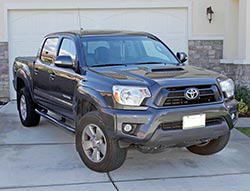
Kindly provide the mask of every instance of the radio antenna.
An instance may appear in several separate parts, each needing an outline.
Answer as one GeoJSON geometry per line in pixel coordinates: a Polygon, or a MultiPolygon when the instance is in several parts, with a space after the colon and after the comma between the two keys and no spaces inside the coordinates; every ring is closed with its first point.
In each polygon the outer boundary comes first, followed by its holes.
{"type": "Polygon", "coordinates": [[[78,16],[79,27],[81,31],[83,30],[81,20],[80,6],[79,0],[76,0],[77,4],[78,16]]]}

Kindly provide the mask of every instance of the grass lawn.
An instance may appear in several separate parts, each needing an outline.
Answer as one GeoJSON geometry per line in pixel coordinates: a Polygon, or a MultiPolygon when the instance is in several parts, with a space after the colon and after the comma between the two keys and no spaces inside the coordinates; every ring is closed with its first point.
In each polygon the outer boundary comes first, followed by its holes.
{"type": "Polygon", "coordinates": [[[247,136],[250,137],[250,128],[237,128],[237,130],[238,130],[247,136]]]}

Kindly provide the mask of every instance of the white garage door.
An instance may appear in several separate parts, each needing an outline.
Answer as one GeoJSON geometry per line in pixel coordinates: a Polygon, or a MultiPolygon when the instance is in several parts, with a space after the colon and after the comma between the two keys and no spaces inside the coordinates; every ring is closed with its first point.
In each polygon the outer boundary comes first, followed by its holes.
{"type": "MultiPolygon", "coordinates": [[[[187,9],[160,8],[162,9],[121,9],[89,10],[80,10],[81,20],[81,24],[84,29],[107,29],[130,30],[146,31],[155,34],[167,44],[174,52],[181,51],[187,52],[187,9]]],[[[34,11],[30,10],[21,10],[23,11],[14,10],[8,12],[9,49],[9,59],[12,66],[14,58],[18,56],[31,56],[36,54],[42,40],[43,36],[51,32],[70,30],[78,30],[79,28],[78,14],[77,10],[38,10],[34,11]]],[[[11,99],[15,98],[15,94],[11,86],[11,99]]],[[[12,70],[10,70],[11,79],[12,77],[12,70]]]]}

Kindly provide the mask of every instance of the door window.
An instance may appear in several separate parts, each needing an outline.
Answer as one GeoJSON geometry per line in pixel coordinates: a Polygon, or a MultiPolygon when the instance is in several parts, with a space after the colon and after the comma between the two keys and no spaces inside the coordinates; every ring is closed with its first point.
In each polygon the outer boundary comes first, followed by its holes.
{"type": "Polygon", "coordinates": [[[50,63],[48,64],[54,63],[56,54],[56,49],[58,41],[58,38],[47,38],[45,42],[41,52],[41,60],[46,63],[50,63]]]}
{"type": "Polygon", "coordinates": [[[73,63],[75,63],[76,57],[76,47],[74,41],[70,39],[64,38],[61,45],[59,52],[59,56],[64,55],[71,56],[73,63]]]}

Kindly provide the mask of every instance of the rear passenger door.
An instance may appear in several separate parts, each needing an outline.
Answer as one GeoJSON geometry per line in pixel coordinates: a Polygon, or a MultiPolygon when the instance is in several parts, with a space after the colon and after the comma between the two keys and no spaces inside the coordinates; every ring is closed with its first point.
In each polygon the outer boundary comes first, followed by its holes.
{"type": "Polygon", "coordinates": [[[58,44],[58,37],[49,37],[44,40],[43,45],[36,61],[34,65],[33,77],[34,89],[34,95],[36,100],[43,105],[49,109],[52,102],[49,91],[50,91],[50,86],[51,86],[49,78],[50,78],[50,73],[52,70],[51,66],[52,66],[55,60],[56,56],[56,52],[58,44]]]}

